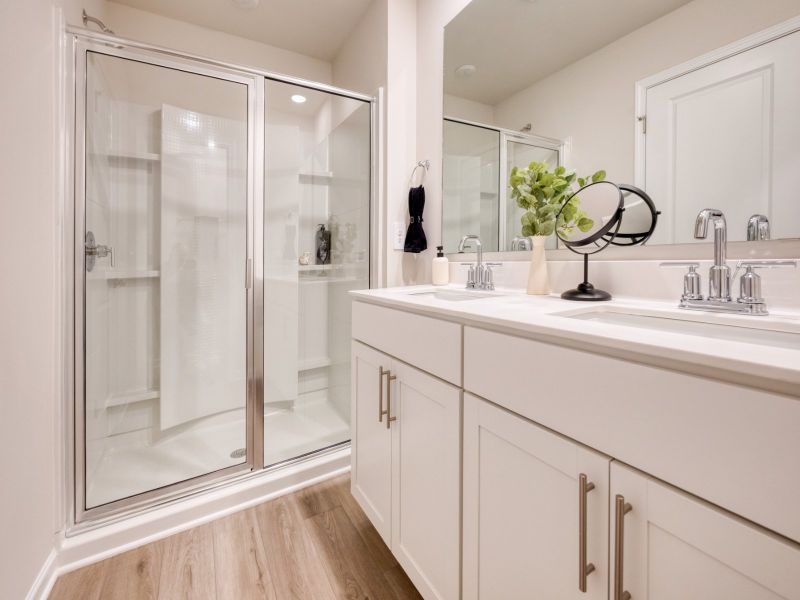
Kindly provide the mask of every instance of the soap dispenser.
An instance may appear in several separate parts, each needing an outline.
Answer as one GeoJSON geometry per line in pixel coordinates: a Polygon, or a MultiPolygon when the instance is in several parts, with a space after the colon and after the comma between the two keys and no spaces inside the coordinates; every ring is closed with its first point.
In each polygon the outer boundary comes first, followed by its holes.
{"type": "Polygon", "coordinates": [[[437,253],[432,262],[432,281],[434,285],[445,285],[449,283],[449,263],[443,252],[443,246],[437,246],[437,253]]]}

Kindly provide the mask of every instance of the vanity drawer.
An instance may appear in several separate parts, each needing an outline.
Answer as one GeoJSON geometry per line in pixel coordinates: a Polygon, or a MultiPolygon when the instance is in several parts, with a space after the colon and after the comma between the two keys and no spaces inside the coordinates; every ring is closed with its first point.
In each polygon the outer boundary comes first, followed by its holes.
{"type": "Polygon", "coordinates": [[[352,307],[352,334],[353,338],[456,385],[461,386],[462,325],[455,323],[362,302],[354,301],[352,307]]]}
{"type": "Polygon", "coordinates": [[[464,337],[464,389],[475,394],[788,537],[800,542],[800,460],[800,399],[541,342],[465,326],[464,337]]]}

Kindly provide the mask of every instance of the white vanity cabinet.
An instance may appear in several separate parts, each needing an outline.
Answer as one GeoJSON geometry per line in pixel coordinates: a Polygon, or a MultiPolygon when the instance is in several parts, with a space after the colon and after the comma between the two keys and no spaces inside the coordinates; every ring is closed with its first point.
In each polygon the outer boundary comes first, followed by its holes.
{"type": "Polygon", "coordinates": [[[386,381],[393,362],[388,356],[357,342],[353,342],[351,359],[351,492],[387,545],[391,545],[392,437],[386,426],[385,405],[386,381]]]}
{"type": "Polygon", "coordinates": [[[606,598],[608,586],[608,492],[609,458],[469,394],[464,394],[463,595],[464,600],[511,600],[584,598],[590,600],[606,598]],[[585,593],[580,591],[581,577],[585,577],[585,593]]]}
{"type": "Polygon", "coordinates": [[[461,389],[354,340],[352,348],[352,464],[351,485],[352,493],[417,588],[426,599],[455,600],[460,597],[461,389]]]}
{"type": "Polygon", "coordinates": [[[506,328],[499,332],[474,319],[458,323],[456,310],[446,318],[356,301],[353,306],[352,439],[352,492],[424,598],[478,600],[552,599],[623,600],[800,600],[800,420],[800,399],[679,369],[679,364],[647,365],[634,356],[608,355],[603,348],[578,346],[506,328]]]}
{"type": "Polygon", "coordinates": [[[739,518],[614,461],[611,466],[611,576],[609,597],[614,600],[629,592],[631,600],[679,599],[684,600],[755,600],[800,599],[800,554],[797,547],[739,518]],[[623,542],[619,552],[616,546],[618,538],[623,542]],[[615,509],[618,501],[622,509],[615,509]]]}

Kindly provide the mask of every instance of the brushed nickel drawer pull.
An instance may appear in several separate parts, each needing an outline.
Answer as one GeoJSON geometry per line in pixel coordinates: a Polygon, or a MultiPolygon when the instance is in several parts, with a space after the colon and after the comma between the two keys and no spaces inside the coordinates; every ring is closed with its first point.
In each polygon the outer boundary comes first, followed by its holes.
{"type": "Polygon", "coordinates": [[[388,375],[389,371],[380,366],[379,369],[379,385],[378,383],[379,391],[379,424],[383,419],[383,415],[387,414],[388,411],[383,409],[383,379],[384,375],[388,375]]]}
{"type": "Polygon", "coordinates": [[[396,417],[391,416],[391,383],[397,379],[395,375],[391,375],[390,371],[386,371],[387,376],[387,401],[386,416],[387,414],[386,428],[390,430],[391,422],[396,421],[396,417]]]}
{"type": "Polygon", "coordinates": [[[582,473],[579,476],[579,588],[580,592],[586,593],[587,589],[587,576],[595,570],[595,566],[592,562],[587,563],[587,494],[591,491],[595,489],[595,483],[589,482],[586,474],[582,473]]]}
{"type": "Polygon", "coordinates": [[[624,516],[633,509],[631,504],[625,502],[624,496],[617,494],[615,498],[615,556],[614,554],[615,566],[614,595],[613,600],[631,600],[632,596],[629,592],[624,590],[623,575],[624,551],[624,516]]]}

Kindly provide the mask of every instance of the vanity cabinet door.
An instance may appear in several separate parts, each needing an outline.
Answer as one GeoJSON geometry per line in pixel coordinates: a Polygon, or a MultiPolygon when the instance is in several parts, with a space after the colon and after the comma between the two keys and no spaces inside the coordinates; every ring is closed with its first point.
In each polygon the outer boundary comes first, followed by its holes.
{"type": "Polygon", "coordinates": [[[608,591],[608,458],[479,398],[464,394],[463,586],[464,600],[606,599],[608,591]],[[589,563],[595,568],[586,570],[586,593],[579,590],[581,569],[589,563]],[[585,501],[585,520],[581,518],[582,496],[585,501]],[[582,473],[593,486],[581,485],[582,473]],[[585,543],[585,559],[580,547],[585,543]]]}
{"type": "Polygon", "coordinates": [[[391,477],[392,473],[391,456],[391,430],[387,428],[386,399],[388,380],[392,362],[389,357],[358,342],[353,342],[351,360],[351,492],[387,545],[391,545],[391,477]]]}
{"type": "Polygon", "coordinates": [[[394,361],[391,372],[397,378],[391,383],[390,411],[392,434],[392,552],[425,599],[457,600],[460,596],[461,394],[460,389],[399,361],[394,361]]]}
{"type": "Polygon", "coordinates": [[[749,600],[800,599],[800,547],[699,499],[679,491],[615,461],[611,467],[611,556],[610,599],[616,600],[628,591],[632,600],[749,600]],[[622,548],[617,548],[617,539],[622,539],[622,548]]]}

